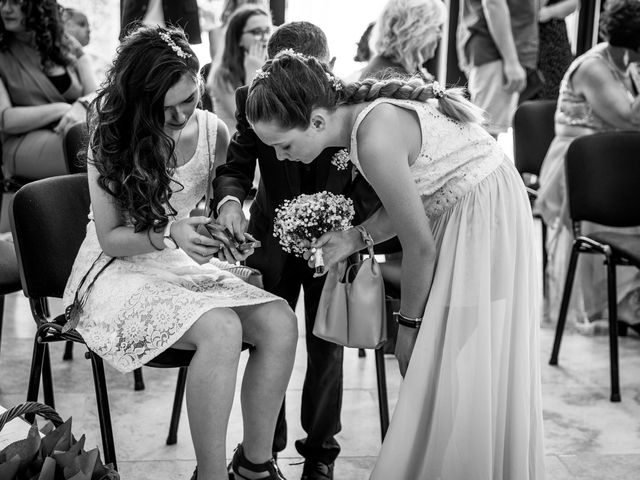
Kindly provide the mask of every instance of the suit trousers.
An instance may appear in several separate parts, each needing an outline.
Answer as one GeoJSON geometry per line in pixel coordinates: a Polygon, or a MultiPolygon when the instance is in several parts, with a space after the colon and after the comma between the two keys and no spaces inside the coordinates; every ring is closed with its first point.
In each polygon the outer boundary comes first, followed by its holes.
{"type": "MultiPolygon", "coordinates": [[[[304,291],[306,348],[307,348],[307,367],[302,391],[301,412],[301,424],[308,437],[296,441],[295,445],[298,452],[308,460],[329,463],[333,462],[340,452],[340,446],[334,436],[341,430],[340,416],[342,403],[343,371],[343,347],[316,337],[312,333],[319,301],[325,277],[313,278],[313,271],[304,259],[288,255],[278,285],[264,285],[267,290],[285,299],[294,310],[298,299],[301,285],[304,291]]],[[[274,452],[282,451],[287,443],[286,422],[283,405],[278,419],[274,440],[274,452]]]]}

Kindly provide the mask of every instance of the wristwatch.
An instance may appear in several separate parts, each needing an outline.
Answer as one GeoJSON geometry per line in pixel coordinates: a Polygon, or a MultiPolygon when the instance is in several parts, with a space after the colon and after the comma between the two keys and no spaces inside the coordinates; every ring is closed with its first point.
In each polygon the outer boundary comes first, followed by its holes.
{"type": "Polygon", "coordinates": [[[174,222],[173,220],[170,220],[167,224],[164,231],[163,238],[163,242],[165,247],[171,249],[178,249],[178,246],[175,241],[171,236],[171,232],[170,231],[171,227],[174,222]]]}

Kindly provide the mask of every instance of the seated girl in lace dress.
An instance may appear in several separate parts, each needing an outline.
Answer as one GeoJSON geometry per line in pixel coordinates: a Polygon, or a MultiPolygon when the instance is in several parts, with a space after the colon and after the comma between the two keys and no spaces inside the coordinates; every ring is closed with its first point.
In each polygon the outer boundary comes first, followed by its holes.
{"type": "MultiPolygon", "coordinates": [[[[224,124],[213,114],[197,109],[201,90],[198,62],[182,31],[157,27],[142,27],[123,40],[104,88],[92,104],[91,136],[88,154],[88,175],[92,208],[86,236],[77,257],[64,296],[66,304],[71,304],[78,289],[83,293],[94,281],[81,312],[77,328],[89,347],[121,372],[129,372],[152,359],[168,348],[195,350],[187,381],[187,407],[198,466],[197,478],[227,480],[225,441],[242,342],[252,345],[242,384],[244,439],[237,449],[231,467],[237,479],[252,478],[283,479],[270,453],[275,425],[293,364],[297,336],[295,316],[284,300],[246,283],[209,262],[222,247],[220,242],[199,233],[198,228],[211,220],[204,216],[189,217],[189,213],[205,194],[214,156],[225,157],[229,134],[224,124]]],[[[243,258],[235,249],[228,254],[243,258]]]]}

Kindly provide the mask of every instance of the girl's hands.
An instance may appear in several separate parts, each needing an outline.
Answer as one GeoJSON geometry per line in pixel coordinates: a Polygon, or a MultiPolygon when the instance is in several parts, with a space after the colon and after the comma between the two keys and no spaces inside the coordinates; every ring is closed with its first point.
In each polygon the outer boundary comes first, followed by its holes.
{"type": "Polygon", "coordinates": [[[404,377],[414,348],[418,332],[418,328],[410,328],[399,324],[396,342],[395,355],[398,360],[401,375],[404,377]]]}
{"type": "Polygon", "coordinates": [[[364,247],[360,234],[353,228],[343,231],[335,231],[329,232],[323,235],[318,239],[310,242],[305,240],[301,246],[308,249],[303,255],[310,268],[315,268],[315,254],[317,249],[322,248],[322,253],[325,272],[341,261],[346,259],[351,255],[364,247]]]}
{"type": "Polygon", "coordinates": [[[179,247],[198,264],[204,264],[211,260],[215,254],[219,252],[222,246],[222,242],[205,235],[198,232],[199,227],[211,222],[208,217],[200,216],[195,217],[188,217],[174,222],[171,227],[171,236],[179,247]]]}

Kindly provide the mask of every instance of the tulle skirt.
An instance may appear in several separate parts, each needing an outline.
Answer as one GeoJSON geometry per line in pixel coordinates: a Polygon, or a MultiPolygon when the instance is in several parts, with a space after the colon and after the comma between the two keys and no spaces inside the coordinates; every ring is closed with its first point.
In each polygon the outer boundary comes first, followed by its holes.
{"type": "Polygon", "coordinates": [[[387,435],[371,478],[375,480],[517,480],[544,479],[542,412],[539,369],[540,275],[530,206],[521,181],[513,165],[506,160],[432,225],[439,252],[433,281],[422,324],[387,435]]]}

